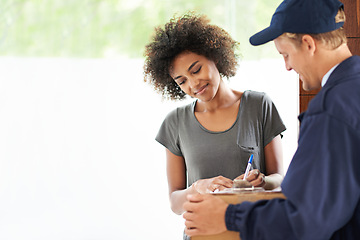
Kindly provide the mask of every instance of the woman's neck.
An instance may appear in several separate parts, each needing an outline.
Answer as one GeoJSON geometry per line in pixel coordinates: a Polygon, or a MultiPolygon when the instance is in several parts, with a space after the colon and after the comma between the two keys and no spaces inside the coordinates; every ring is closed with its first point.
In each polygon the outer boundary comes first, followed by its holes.
{"type": "Polygon", "coordinates": [[[204,102],[200,100],[198,100],[197,105],[195,111],[198,112],[214,112],[220,109],[222,109],[227,108],[231,106],[239,100],[241,96],[241,93],[233,90],[224,82],[221,79],[218,90],[216,94],[213,99],[207,102],[204,102]]]}

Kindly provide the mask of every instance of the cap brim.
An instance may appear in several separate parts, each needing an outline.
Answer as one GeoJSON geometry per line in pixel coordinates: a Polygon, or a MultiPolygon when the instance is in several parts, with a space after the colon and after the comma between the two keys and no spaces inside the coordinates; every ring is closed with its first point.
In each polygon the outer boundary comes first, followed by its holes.
{"type": "Polygon", "coordinates": [[[253,35],[249,40],[252,45],[256,46],[264,44],[275,39],[284,33],[283,32],[282,30],[270,26],[270,27],[267,28],[253,35]]]}

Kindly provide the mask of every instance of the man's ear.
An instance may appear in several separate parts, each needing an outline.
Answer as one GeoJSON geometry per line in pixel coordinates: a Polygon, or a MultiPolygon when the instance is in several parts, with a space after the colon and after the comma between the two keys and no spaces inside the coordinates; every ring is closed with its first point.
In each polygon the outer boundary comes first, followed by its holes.
{"type": "Polygon", "coordinates": [[[315,39],[309,35],[305,34],[302,38],[302,47],[306,50],[310,52],[308,53],[314,54],[316,50],[316,46],[317,47],[315,39]]]}

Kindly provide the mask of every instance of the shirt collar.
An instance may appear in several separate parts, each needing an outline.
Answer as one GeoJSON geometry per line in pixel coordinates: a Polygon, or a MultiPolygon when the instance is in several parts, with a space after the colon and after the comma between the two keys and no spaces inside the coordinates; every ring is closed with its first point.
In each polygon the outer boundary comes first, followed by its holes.
{"type": "Polygon", "coordinates": [[[323,76],[321,86],[322,84],[322,87],[325,85],[331,74],[339,64],[337,64],[333,67],[323,76]]]}

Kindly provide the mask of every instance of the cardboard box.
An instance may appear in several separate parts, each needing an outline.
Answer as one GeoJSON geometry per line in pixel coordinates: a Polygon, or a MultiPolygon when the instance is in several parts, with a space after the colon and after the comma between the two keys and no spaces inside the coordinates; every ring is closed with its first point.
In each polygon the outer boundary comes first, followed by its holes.
{"type": "MultiPolygon", "coordinates": [[[[213,194],[216,196],[221,198],[228,203],[233,204],[242,203],[240,202],[247,201],[254,202],[260,200],[266,199],[281,198],[285,198],[285,197],[281,192],[277,191],[264,191],[260,192],[246,192],[242,193],[224,194],[213,194]]],[[[191,238],[191,240],[240,240],[239,233],[237,232],[230,231],[226,231],[226,232],[219,234],[215,235],[203,236],[196,236],[191,238]]]]}

